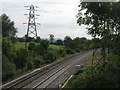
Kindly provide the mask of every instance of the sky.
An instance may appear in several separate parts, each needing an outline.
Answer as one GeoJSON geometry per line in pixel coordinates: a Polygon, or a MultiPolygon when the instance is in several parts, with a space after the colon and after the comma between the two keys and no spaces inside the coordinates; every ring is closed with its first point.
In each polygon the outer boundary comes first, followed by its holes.
{"type": "Polygon", "coordinates": [[[41,25],[37,27],[38,36],[40,36],[42,38],[49,38],[49,34],[52,34],[56,37],[54,38],[59,38],[63,39],[66,36],[70,36],[71,38],[80,37],[87,37],[85,38],[89,39],[93,38],[91,36],[87,34],[87,31],[86,26],[82,25],[83,26],[79,26],[77,23],[77,19],[76,16],[78,12],[79,8],[78,9],[79,1],[80,0],[25,0],[10,0],[12,1],[7,0],[3,0],[0,4],[2,12],[3,13],[7,14],[10,18],[11,20],[15,22],[15,27],[16,27],[18,31],[17,36],[22,37],[26,34],[27,30],[27,25],[22,24],[28,22],[27,16],[23,15],[25,14],[29,13],[28,12],[24,6],[28,5],[28,6],[32,5],[40,7],[38,8],[37,9],[36,14],[38,14],[40,15],[36,21],[37,23],[41,23],[41,25]]]}

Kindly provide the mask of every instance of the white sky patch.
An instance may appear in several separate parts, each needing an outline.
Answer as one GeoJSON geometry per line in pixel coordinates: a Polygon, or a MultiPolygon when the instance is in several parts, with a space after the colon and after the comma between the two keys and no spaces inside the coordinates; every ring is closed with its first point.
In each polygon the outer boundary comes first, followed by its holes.
{"type": "Polygon", "coordinates": [[[32,4],[39,7],[37,12],[36,13],[40,15],[36,21],[42,25],[37,27],[38,35],[42,38],[48,38],[50,33],[52,33],[54,34],[56,38],[64,38],[65,36],[69,36],[73,38],[78,37],[85,37],[89,39],[91,39],[91,36],[88,35],[86,31],[85,27],[81,26],[78,26],[77,21],[76,14],[77,16],[78,10],[79,0],[45,0],[27,0],[27,2],[26,2],[23,0],[17,1],[19,0],[11,0],[11,2],[7,0],[4,0],[4,2],[2,2],[2,13],[6,13],[15,23],[16,28],[18,28],[18,33],[17,35],[21,37],[25,35],[26,34],[27,26],[28,25],[25,25],[21,24],[27,22],[27,16],[23,16],[29,12],[23,7],[27,5],[32,5],[32,4]]]}

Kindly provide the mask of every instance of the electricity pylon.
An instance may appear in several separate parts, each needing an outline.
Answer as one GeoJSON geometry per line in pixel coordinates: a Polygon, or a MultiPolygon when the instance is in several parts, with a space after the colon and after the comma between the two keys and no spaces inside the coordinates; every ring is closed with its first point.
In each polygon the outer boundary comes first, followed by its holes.
{"type": "Polygon", "coordinates": [[[36,24],[36,20],[37,18],[35,17],[40,15],[36,14],[35,15],[35,11],[38,11],[35,9],[39,7],[35,6],[31,5],[32,6],[26,6],[24,7],[28,7],[30,8],[26,10],[29,10],[29,14],[25,14],[23,15],[28,15],[29,16],[28,19],[28,23],[24,23],[22,24],[27,24],[28,25],[27,30],[26,38],[31,37],[36,38],[37,36],[37,30],[36,26],[41,24],[37,23],[36,24]]]}
{"type": "Polygon", "coordinates": [[[28,25],[27,30],[27,34],[25,36],[26,41],[25,39],[26,44],[25,42],[25,47],[27,47],[27,43],[29,40],[28,41],[29,37],[36,38],[37,38],[37,30],[36,26],[39,25],[40,25],[40,23],[36,23],[36,19],[38,19],[35,17],[40,15],[36,14],[35,15],[35,11],[38,11],[35,9],[39,7],[35,6],[31,5],[32,6],[24,6],[28,8],[27,10],[29,10],[29,14],[25,14],[23,15],[28,15],[28,23],[24,23],[22,24],[27,24],[28,25]]]}

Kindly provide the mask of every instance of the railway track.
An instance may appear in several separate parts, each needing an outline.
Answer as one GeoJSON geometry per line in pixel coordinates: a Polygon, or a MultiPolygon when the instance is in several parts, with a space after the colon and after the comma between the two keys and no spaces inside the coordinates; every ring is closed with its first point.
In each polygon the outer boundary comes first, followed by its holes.
{"type": "Polygon", "coordinates": [[[36,84],[29,89],[34,90],[35,90],[39,88],[42,88],[40,89],[44,88],[44,89],[48,87],[49,85],[50,84],[58,77],[63,73],[68,70],[71,66],[72,64],[76,63],[79,59],[79,56],[78,58],[76,53],[75,55],[68,58],[64,60],[55,62],[51,64],[40,69],[38,69],[34,71],[33,72],[28,74],[13,81],[2,86],[2,90],[11,90],[15,88],[19,90],[23,88],[27,88],[29,85],[30,84],[33,82],[33,83],[37,80],[39,80],[39,78],[45,75],[49,72],[51,71],[50,75],[49,75],[43,79],[44,80],[38,81],[40,82],[36,84]],[[75,59],[74,63],[73,62],[72,58],[74,59],[76,56],[76,61],[75,59]]]}
{"type": "Polygon", "coordinates": [[[80,60],[76,60],[74,63],[70,63],[72,62],[68,63],[68,65],[61,68],[46,78],[46,79],[39,83],[31,89],[34,90],[41,88],[41,89],[45,89],[53,82],[55,82],[53,81],[57,78],[63,73],[68,70],[71,66],[72,65],[78,61],[80,60]]]}
{"type": "Polygon", "coordinates": [[[76,64],[80,59],[83,63],[84,60],[81,59],[83,58],[89,55],[89,54],[86,55],[78,59],[72,63],[70,62],[65,66],[61,68],[49,76],[44,80],[39,83],[30,90],[34,90],[41,89],[46,90],[49,85],[53,82],[54,82],[54,80],[58,78],[58,77],[69,69],[72,67],[70,66],[76,65],[76,64]]]}

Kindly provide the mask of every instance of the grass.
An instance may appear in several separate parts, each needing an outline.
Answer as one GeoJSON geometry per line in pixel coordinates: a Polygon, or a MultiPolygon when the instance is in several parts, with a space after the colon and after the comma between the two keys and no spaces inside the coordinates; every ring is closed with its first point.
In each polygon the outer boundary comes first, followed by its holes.
{"type": "Polygon", "coordinates": [[[18,42],[14,44],[14,48],[17,50],[19,50],[21,48],[25,48],[25,42],[18,42]]]}
{"type": "MultiPolygon", "coordinates": [[[[25,42],[18,42],[14,44],[15,49],[18,50],[21,48],[24,48],[25,46],[25,42]]],[[[63,49],[64,46],[56,45],[49,44],[49,47],[47,48],[51,48],[57,50],[63,49]]],[[[36,45],[38,44],[37,42],[36,45]]]]}
{"type": "Polygon", "coordinates": [[[50,44],[48,48],[53,48],[51,49],[59,50],[64,48],[64,46],[56,45],[54,45],[50,44]]]}
{"type": "Polygon", "coordinates": [[[64,53],[64,56],[66,56],[65,53],[64,46],[56,45],[49,44],[48,51],[49,52],[53,54],[56,58],[56,59],[61,58],[64,53]],[[62,50],[62,53],[60,53],[60,50],[62,50]]]}

